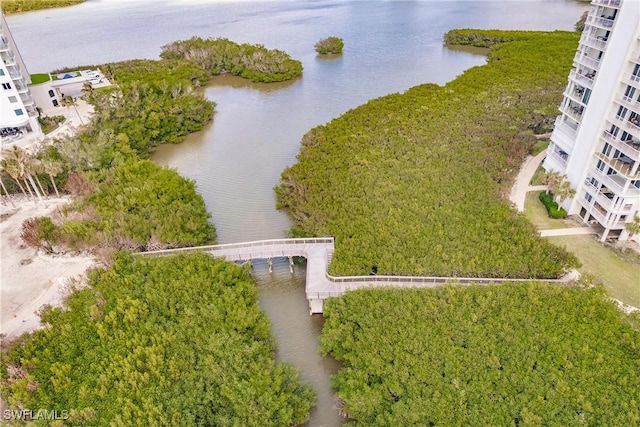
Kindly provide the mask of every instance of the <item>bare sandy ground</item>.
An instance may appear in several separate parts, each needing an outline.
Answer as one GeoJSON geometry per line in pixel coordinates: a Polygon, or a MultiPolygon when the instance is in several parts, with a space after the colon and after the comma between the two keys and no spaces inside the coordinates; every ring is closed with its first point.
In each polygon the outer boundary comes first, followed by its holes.
{"type": "Polygon", "coordinates": [[[5,335],[5,339],[11,339],[19,336],[23,333],[40,327],[38,312],[45,304],[57,305],[61,303],[67,288],[66,284],[69,278],[83,278],[86,269],[97,264],[92,258],[87,256],[55,255],[46,255],[24,245],[20,236],[22,221],[32,217],[49,215],[65,204],[69,203],[68,197],[46,199],[46,207],[41,203],[23,198],[14,198],[15,208],[4,196],[0,208],[0,333],[5,335]]]}

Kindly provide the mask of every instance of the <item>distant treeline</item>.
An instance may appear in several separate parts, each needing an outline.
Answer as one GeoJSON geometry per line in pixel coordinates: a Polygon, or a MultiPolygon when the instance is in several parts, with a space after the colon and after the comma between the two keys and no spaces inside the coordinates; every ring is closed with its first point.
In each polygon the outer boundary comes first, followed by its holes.
{"type": "Polygon", "coordinates": [[[75,5],[84,2],[84,0],[3,0],[0,5],[4,13],[8,14],[38,10],[59,7],[75,5]]]}

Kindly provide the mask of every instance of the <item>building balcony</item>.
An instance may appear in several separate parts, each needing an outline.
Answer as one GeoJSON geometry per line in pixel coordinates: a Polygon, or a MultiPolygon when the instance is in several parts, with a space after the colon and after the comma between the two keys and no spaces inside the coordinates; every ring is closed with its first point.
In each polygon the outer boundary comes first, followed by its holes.
{"type": "Polygon", "coordinates": [[[580,196],[581,199],[586,201],[585,193],[588,193],[605,211],[617,214],[628,214],[632,211],[634,204],[623,204],[623,199],[618,197],[613,193],[604,193],[602,192],[590,183],[588,183],[580,196]]]}
{"type": "Polygon", "coordinates": [[[578,124],[563,119],[562,115],[556,119],[553,132],[551,138],[553,142],[566,152],[571,152],[575,143],[578,124]]]}
{"type": "Polygon", "coordinates": [[[608,175],[594,167],[589,169],[589,174],[597,179],[601,183],[622,197],[636,197],[640,196],[640,189],[626,183],[629,182],[624,177],[617,175],[608,175]]]}
{"type": "Polygon", "coordinates": [[[27,85],[23,83],[15,82],[15,87],[18,92],[18,93],[22,94],[23,93],[30,93],[27,85]]]}
{"type": "Polygon", "coordinates": [[[38,116],[38,112],[34,105],[25,105],[25,109],[26,109],[29,116],[32,117],[36,117],[38,116]]]}
{"type": "Polygon", "coordinates": [[[577,105],[565,105],[567,106],[562,106],[560,107],[560,111],[561,111],[579,123],[581,124],[583,115],[584,107],[577,105]]]}
{"type": "Polygon", "coordinates": [[[623,75],[624,79],[623,82],[628,84],[636,88],[636,89],[640,90],[640,76],[637,76],[630,73],[624,73],[623,75]]]}
{"type": "Polygon", "coordinates": [[[20,97],[23,104],[23,105],[27,106],[30,105],[34,105],[34,101],[32,97],[31,98],[30,93],[20,93],[20,97]]]}
{"type": "Polygon", "coordinates": [[[585,23],[605,29],[610,29],[614,26],[615,21],[611,16],[603,17],[604,16],[598,17],[591,15],[589,15],[585,23]]]}
{"type": "Polygon", "coordinates": [[[640,139],[634,139],[627,141],[623,141],[613,136],[609,131],[604,131],[602,135],[602,139],[611,145],[611,146],[620,151],[630,158],[635,161],[640,161],[640,139]]]}
{"type": "Polygon", "coordinates": [[[573,69],[575,70],[571,70],[570,75],[569,74],[570,79],[586,88],[592,89],[593,84],[593,80],[595,75],[590,73],[584,74],[580,74],[577,70],[573,69]]]}
{"type": "Polygon", "coordinates": [[[551,166],[551,169],[556,170],[562,173],[566,171],[568,157],[568,153],[561,150],[558,153],[555,149],[547,150],[545,162],[551,166]]]}
{"type": "Polygon", "coordinates": [[[640,100],[636,100],[631,97],[625,95],[621,93],[617,93],[615,99],[619,104],[624,106],[634,111],[639,112],[640,112],[640,100]]]}
{"type": "Polygon", "coordinates": [[[607,42],[607,38],[603,36],[599,36],[595,37],[583,35],[579,42],[589,47],[597,49],[603,52],[606,48],[607,42]]]}
{"type": "Polygon", "coordinates": [[[16,64],[16,62],[15,58],[11,52],[12,51],[7,51],[5,52],[0,52],[0,56],[3,62],[6,66],[11,66],[16,64]]]}
{"type": "Polygon", "coordinates": [[[597,153],[596,157],[606,163],[606,165],[614,169],[617,173],[623,177],[630,179],[635,180],[640,178],[640,171],[636,168],[634,169],[635,163],[633,159],[627,158],[614,158],[608,157],[602,153],[597,153]]]}
{"type": "Polygon", "coordinates": [[[600,65],[600,61],[596,59],[583,54],[583,53],[578,51],[574,58],[574,63],[580,64],[590,68],[597,71],[598,70],[600,65]]]}
{"type": "Polygon", "coordinates": [[[614,8],[619,8],[621,5],[621,0],[592,0],[591,4],[594,5],[609,7],[614,8]]]}
{"type": "Polygon", "coordinates": [[[640,126],[622,118],[622,117],[615,115],[615,119],[614,123],[622,129],[626,131],[633,136],[635,140],[640,140],[640,126]]]}
{"type": "MultiPolygon", "coordinates": [[[[608,212],[596,202],[591,206],[586,205],[588,213],[594,217],[598,223],[606,229],[621,229],[625,227],[625,221],[616,221],[615,219],[616,215],[608,212]]],[[[586,203],[586,200],[582,201],[586,203]]]]}

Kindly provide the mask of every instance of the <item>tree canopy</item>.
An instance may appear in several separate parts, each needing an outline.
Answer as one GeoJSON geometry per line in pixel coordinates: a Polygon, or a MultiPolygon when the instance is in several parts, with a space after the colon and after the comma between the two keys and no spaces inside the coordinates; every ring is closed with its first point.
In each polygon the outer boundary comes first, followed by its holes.
{"type": "Polygon", "coordinates": [[[640,424],[640,331],[640,319],[624,316],[599,288],[584,289],[563,287],[532,282],[523,284],[415,289],[358,290],[325,302],[325,323],[321,337],[321,350],[342,361],[343,366],[333,381],[352,426],[392,426],[423,425],[427,426],[488,425],[540,426],[545,425],[570,426],[587,425],[628,426],[640,424]]]}
{"type": "Polygon", "coordinates": [[[41,315],[45,328],[35,332],[10,350],[2,360],[2,396],[13,407],[66,409],[70,414],[69,423],[74,425],[175,426],[217,425],[222,426],[283,426],[303,423],[316,399],[313,390],[301,382],[295,369],[287,364],[276,364],[273,359],[274,346],[267,317],[258,304],[257,291],[246,268],[201,254],[193,254],[162,258],[135,258],[122,252],[110,268],[91,272],[88,287],[78,290],[69,297],[64,308],[49,309],[41,315]]]}
{"type": "Polygon", "coordinates": [[[194,182],[181,177],[175,170],[159,166],[147,159],[126,163],[108,170],[83,176],[74,176],[69,186],[87,186],[86,194],[79,194],[74,203],[66,209],[60,221],[52,229],[50,220],[39,219],[49,227],[39,233],[39,241],[45,240],[48,247],[58,246],[68,249],[83,249],[88,246],[123,248],[134,250],[148,250],[173,247],[202,245],[215,239],[215,229],[208,221],[210,217],[202,198],[196,191],[194,182]]]}
{"type": "Polygon", "coordinates": [[[274,49],[270,50],[261,45],[239,44],[223,38],[213,39],[205,39],[198,37],[192,37],[191,39],[173,42],[162,47],[161,57],[165,59],[185,59],[192,62],[213,75],[224,73],[229,73],[258,82],[278,82],[292,79],[301,75],[303,68],[301,62],[293,59],[285,52],[274,49]]]}
{"type": "Polygon", "coordinates": [[[334,36],[329,37],[319,41],[314,45],[315,49],[318,53],[323,55],[330,54],[337,54],[342,53],[344,47],[344,43],[342,39],[334,36]]]}
{"type": "Polygon", "coordinates": [[[291,235],[332,235],[336,237],[336,249],[330,268],[332,275],[368,274],[375,265],[380,274],[539,278],[557,277],[578,261],[571,254],[539,237],[536,229],[524,216],[516,212],[504,198],[522,162],[535,142],[534,132],[547,132],[553,123],[579,35],[566,32],[553,33],[464,30],[448,33],[446,40],[477,39],[484,45],[492,45],[487,65],[471,69],[444,86],[427,84],[371,101],[322,126],[313,129],[303,137],[297,163],[283,171],[276,193],[279,207],[287,210],[295,224],[291,235]]]}

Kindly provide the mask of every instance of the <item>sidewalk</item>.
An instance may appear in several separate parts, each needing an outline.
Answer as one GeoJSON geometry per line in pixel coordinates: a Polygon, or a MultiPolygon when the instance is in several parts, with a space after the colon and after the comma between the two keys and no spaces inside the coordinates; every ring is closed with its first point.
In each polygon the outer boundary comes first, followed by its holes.
{"type": "Polygon", "coordinates": [[[529,184],[536,171],[546,156],[546,151],[543,151],[534,157],[528,156],[518,174],[510,195],[510,200],[515,204],[518,211],[523,212],[527,192],[532,191],[539,191],[546,190],[548,186],[530,186],[529,184]]]}
{"type": "Polygon", "coordinates": [[[540,230],[540,237],[554,236],[575,235],[587,235],[598,234],[595,230],[590,227],[578,227],[574,228],[550,229],[544,230],[540,230]]]}
{"type": "MultiPolygon", "coordinates": [[[[524,212],[526,196],[529,191],[543,191],[547,190],[547,185],[541,185],[531,186],[530,183],[536,171],[543,161],[546,156],[546,150],[533,157],[528,156],[518,174],[515,182],[510,194],[510,199],[515,205],[519,212],[524,212]]],[[[540,237],[550,236],[577,235],[589,235],[598,233],[592,227],[584,226],[577,226],[574,228],[566,228],[558,229],[540,230],[540,237]]]]}

